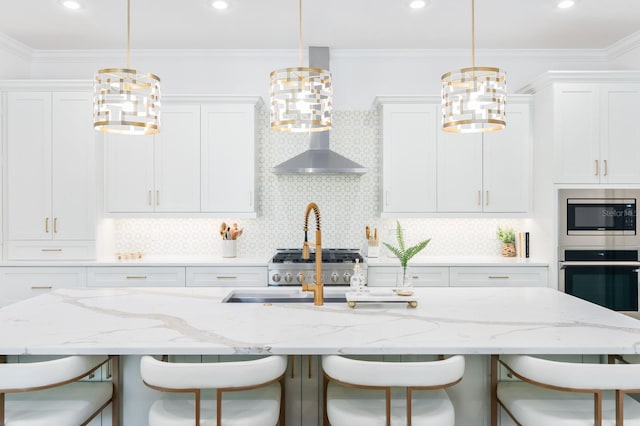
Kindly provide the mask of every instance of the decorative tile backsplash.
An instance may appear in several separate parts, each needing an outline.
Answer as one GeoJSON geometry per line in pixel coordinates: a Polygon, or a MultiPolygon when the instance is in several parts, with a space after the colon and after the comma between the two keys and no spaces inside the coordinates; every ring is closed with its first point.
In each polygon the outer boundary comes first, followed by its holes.
{"type": "MultiPolygon", "coordinates": [[[[379,120],[377,110],[364,111],[335,111],[330,139],[331,149],[366,167],[368,172],[361,176],[337,175],[274,175],[270,168],[308,149],[310,136],[303,134],[283,133],[270,130],[267,112],[259,113],[257,151],[258,219],[239,219],[228,217],[205,219],[186,218],[166,219],[116,219],[113,224],[115,248],[117,252],[143,251],[149,255],[219,255],[221,251],[221,239],[218,233],[220,221],[237,222],[245,231],[238,241],[238,257],[271,256],[277,248],[301,247],[303,239],[304,212],[308,202],[313,201],[318,204],[321,214],[323,247],[365,248],[365,225],[378,228],[382,241],[394,241],[395,220],[379,218],[380,172],[379,120]]],[[[494,238],[497,225],[507,225],[523,231],[528,225],[526,219],[477,219],[431,218],[426,219],[401,219],[407,241],[433,238],[423,253],[440,256],[467,255],[500,255],[500,242],[494,238]]]]}

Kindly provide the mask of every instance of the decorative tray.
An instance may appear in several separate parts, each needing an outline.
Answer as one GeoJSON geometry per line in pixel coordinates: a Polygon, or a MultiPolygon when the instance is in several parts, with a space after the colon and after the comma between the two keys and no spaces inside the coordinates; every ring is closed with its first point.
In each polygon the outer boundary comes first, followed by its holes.
{"type": "Polygon", "coordinates": [[[408,295],[401,295],[391,290],[371,290],[367,292],[358,293],[354,292],[348,292],[345,294],[348,306],[352,308],[356,306],[356,303],[408,303],[410,307],[414,308],[417,307],[417,298],[414,294],[408,295]]]}

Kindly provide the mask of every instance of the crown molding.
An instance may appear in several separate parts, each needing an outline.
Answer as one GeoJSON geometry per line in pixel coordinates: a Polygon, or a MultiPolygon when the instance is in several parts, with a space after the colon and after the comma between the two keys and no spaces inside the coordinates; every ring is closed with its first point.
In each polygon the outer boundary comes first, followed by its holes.
{"type": "Polygon", "coordinates": [[[584,71],[569,71],[559,70],[545,72],[517,91],[520,94],[533,94],[549,86],[554,83],[571,82],[632,82],[640,82],[640,71],[616,70],[612,71],[608,70],[584,71]]]}
{"type": "Polygon", "coordinates": [[[633,50],[640,48],[640,31],[638,31],[614,43],[607,48],[608,58],[610,60],[615,59],[633,50]]]}
{"type": "Polygon", "coordinates": [[[24,59],[31,60],[34,50],[28,46],[10,37],[5,34],[0,32],[0,48],[1,48],[11,53],[24,59]]]}

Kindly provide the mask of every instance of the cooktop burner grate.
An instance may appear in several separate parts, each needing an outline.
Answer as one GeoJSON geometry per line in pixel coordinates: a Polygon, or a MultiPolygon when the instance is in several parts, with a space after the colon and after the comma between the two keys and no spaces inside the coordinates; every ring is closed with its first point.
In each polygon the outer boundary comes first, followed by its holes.
{"type": "MultiPolygon", "coordinates": [[[[322,249],[322,263],[354,263],[357,258],[361,264],[363,262],[363,258],[357,249],[335,249],[330,248],[326,249],[322,249]]],[[[315,253],[311,253],[308,259],[302,259],[302,249],[277,249],[277,254],[271,259],[272,263],[313,263],[315,260],[315,253]]]]}

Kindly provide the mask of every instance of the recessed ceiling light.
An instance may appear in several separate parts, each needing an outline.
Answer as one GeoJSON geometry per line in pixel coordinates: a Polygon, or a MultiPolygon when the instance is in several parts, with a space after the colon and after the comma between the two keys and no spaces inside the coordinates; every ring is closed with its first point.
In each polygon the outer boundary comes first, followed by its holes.
{"type": "Polygon", "coordinates": [[[427,1],[423,0],[411,0],[409,4],[410,8],[415,9],[421,9],[427,6],[427,1]]]}
{"type": "Polygon", "coordinates": [[[228,8],[229,6],[228,2],[227,1],[219,0],[214,0],[211,4],[211,6],[215,9],[220,10],[224,10],[228,8]]]}
{"type": "Polygon", "coordinates": [[[68,9],[73,10],[77,10],[81,8],[82,7],[81,3],[75,0],[64,0],[60,1],[61,5],[68,9]]]}
{"type": "Polygon", "coordinates": [[[573,7],[575,5],[575,1],[573,0],[562,0],[558,2],[557,7],[561,9],[565,9],[573,7]]]}

